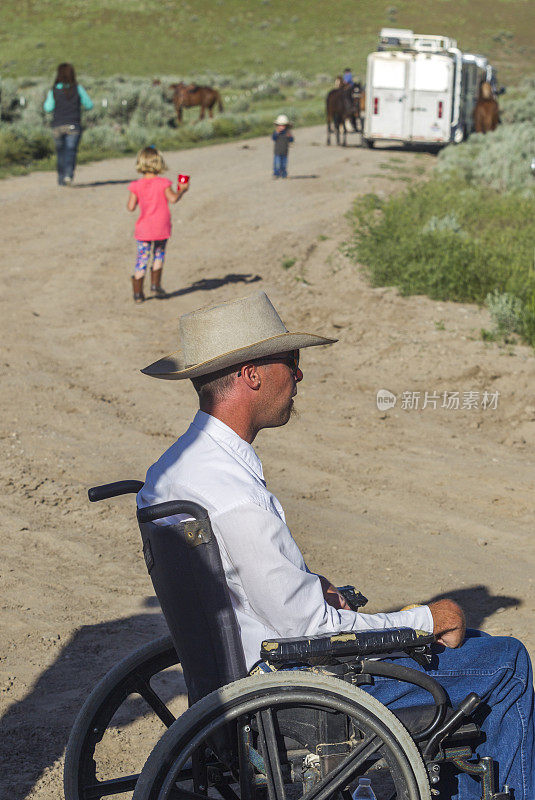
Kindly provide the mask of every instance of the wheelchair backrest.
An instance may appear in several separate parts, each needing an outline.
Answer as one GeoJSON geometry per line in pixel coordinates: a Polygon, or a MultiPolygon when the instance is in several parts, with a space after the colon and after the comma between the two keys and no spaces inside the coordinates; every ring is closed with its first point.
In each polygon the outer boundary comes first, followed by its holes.
{"type": "Polygon", "coordinates": [[[191,703],[220,687],[247,675],[245,660],[235,613],[231,603],[218,545],[206,510],[197,504],[189,502],[173,501],[137,510],[146,564],[156,593],[180,659],[191,703]],[[193,520],[170,525],[156,524],[154,520],[179,515],[188,514],[193,520]]]}

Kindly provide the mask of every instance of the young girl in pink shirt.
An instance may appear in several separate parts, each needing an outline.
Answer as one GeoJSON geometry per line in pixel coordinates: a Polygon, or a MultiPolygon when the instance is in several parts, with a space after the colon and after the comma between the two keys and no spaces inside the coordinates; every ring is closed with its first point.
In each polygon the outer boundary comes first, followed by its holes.
{"type": "Polygon", "coordinates": [[[187,190],[189,184],[179,184],[177,193],[173,190],[171,181],[159,175],[167,168],[159,151],[153,146],[140,150],[137,156],[136,169],[143,177],[129,184],[129,196],[127,207],[128,211],[134,211],[139,203],[140,214],[135,227],[135,237],[137,241],[137,257],[134,274],[132,277],[134,301],[141,304],[144,300],[143,283],[152,248],[153,258],[151,270],[151,292],[157,297],[165,297],[165,292],[161,285],[161,279],[167,241],[171,234],[171,219],[169,203],[175,204],[187,190]]]}

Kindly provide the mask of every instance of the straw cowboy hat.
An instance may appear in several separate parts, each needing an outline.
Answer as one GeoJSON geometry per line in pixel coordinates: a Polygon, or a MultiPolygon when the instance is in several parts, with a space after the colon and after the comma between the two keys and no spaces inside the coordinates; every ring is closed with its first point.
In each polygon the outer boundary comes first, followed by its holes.
{"type": "Polygon", "coordinates": [[[274,122],[275,125],[289,125],[289,121],[288,117],[284,114],[282,114],[278,116],[274,122]]]}
{"type": "Polygon", "coordinates": [[[288,331],[266,294],[261,290],[249,296],[208,306],[181,316],[179,320],[179,334],[180,350],[164,357],[141,370],[145,374],[159,379],[176,380],[199,377],[246,361],[313,346],[332,344],[338,340],[305,333],[288,331]]]}

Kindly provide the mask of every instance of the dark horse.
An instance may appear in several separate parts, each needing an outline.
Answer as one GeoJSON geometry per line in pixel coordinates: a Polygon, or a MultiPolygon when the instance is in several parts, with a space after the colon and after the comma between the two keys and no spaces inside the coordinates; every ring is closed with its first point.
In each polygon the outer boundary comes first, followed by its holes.
{"type": "Polygon", "coordinates": [[[494,95],[492,88],[489,82],[482,82],[479,89],[478,101],[474,109],[474,124],[476,133],[484,133],[495,130],[500,121],[499,112],[499,107],[494,95]]]}
{"type": "Polygon", "coordinates": [[[217,102],[220,113],[223,111],[223,105],[219,91],[207,86],[201,86],[194,84],[187,85],[182,82],[170,85],[173,90],[173,103],[176,109],[178,122],[182,122],[182,111],[183,107],[201,106],[199,120],[204,118],[206,109],[208,109],[209,117],[213,117],[213,107],[217,102]]]}
{"type": "Polygon", "coordinates": [[[362,129],[361,106],[362,86],[358,83],[354,84],[347,84],[339,88],[332,89],[327,95],[326,100],[327,134],[327,145],[330,145],[330,136],[333,131],[331,124],[333,124],[336,135],[336,139],[338,146],[340,143],[340,127],[342,128],[343,134],[342,146],[346,146],[346,131],[345,122],[349,119],[355,131],[362,129]]]}

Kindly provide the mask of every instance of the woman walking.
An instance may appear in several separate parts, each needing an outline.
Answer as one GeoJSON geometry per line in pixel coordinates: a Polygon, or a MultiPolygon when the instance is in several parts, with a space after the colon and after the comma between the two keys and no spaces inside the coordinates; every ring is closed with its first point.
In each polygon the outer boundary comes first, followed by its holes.
{"type": "Polygon", "coordinates": [[[72,64],[65,62],[59,65],[53,87],[49,90],[43,107],[46,113],[53,113],[51,125],[55,143],[57,159],[58,184],[63,186],[72,184],[76,162],[77,152],[82,130],[81,125],[81,108],[91,109],[93,104],[86,91],[76,80],[75,71],[72,64]]]}

